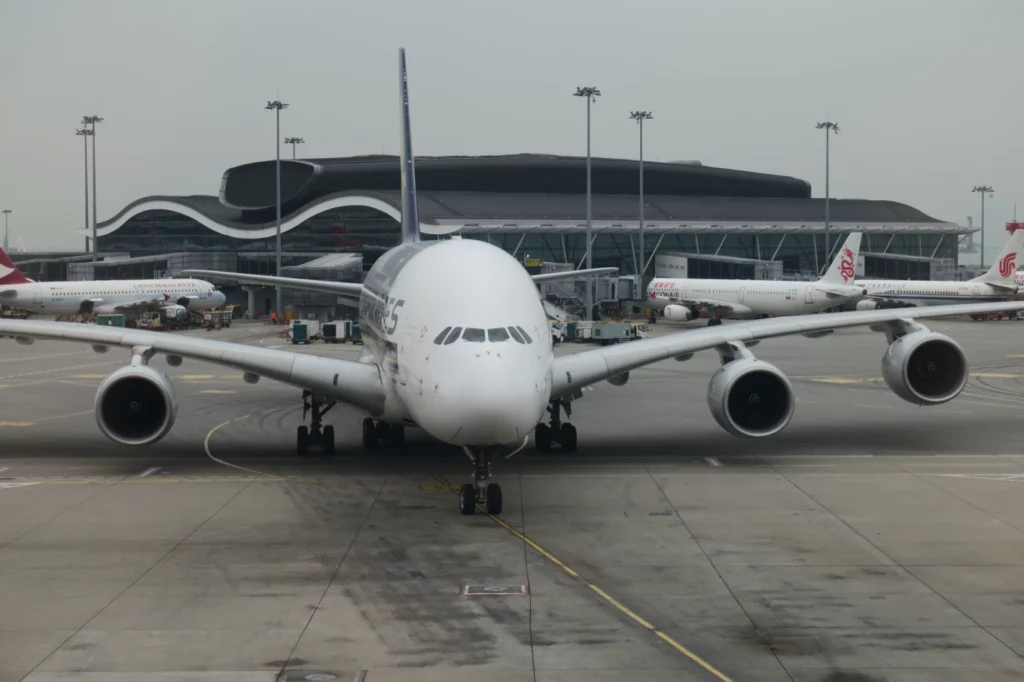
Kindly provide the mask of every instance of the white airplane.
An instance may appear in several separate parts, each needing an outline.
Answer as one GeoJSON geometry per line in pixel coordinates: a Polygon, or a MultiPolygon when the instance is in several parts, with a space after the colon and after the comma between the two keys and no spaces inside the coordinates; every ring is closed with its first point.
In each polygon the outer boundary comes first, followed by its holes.
{"type": "Polygon", "coordinates": [[[43,314],[116,313],[156,307],[161,307],[174,316],[182,309],[201,311],[215,308],[224,304],[226,297],[209,282],[195,279],[171,279],[35,282],[25,277],[2,249],[0,249],[0,303],[17,309],[43,314]]]}
{"type": "Polygon", "coordinates": [[[742,319],[760,315],[789,316],[820,312],[863,297],[864,287],[854,285],[857,258],[861,239],[861,233],[851,233],[837,254],[828,271],[816,282],[797,282],[772,280],[700,279],[654,278],[648,286],[647,292],[653,307],[662,308],[665,319],[685,321],[699,317],[702,311],[709,314],[708,326],[720,325],[722,318],[742,319]]]}
{"type": "Polygon", "coordinates": [[[252,384],[264,377],[299,388],[311,413],[311,425],[297,427],[297,450],[303,454],[313,445],[333,451],[334,427],[321,424],[325,411],[341,402],[363,412],[363,443],[371,449],[383,439],[401,443],[406,425],[415,425],[440,441],[462,447],[473,463],[473,483],[462,485],[459,498],[462,514],[472,514],[479,505],[492,515],[502,512],[502,488],[491,480],[491,460],[506,448],[522,447],[532,431],[538,450],[548,451],[555,442],[568,452],[577,448],[576,428],[560,418],[586,387],[605,380],[616,387],[626,384],[632,370],[667,359],[686,360],[698,351],[715,349],[724,365],[712,375],[706,397],[714,420],[733,435],[757,438],[776,434],[790,422],[796,403],[788,378],[776,367],[755,357],[749,348],[763,339],[798,334],[815,338],[844,327],[867,326],[885,333],[889,345],[882,358],[882,373],[891,389],[902,398],[918,405],[944,404],[962,392],[968,377],[967,357],[955,341],[925,328],[914,319],[1024,309],[1024,303],[1008,302],[888,311],[868,311],[759,320],[682,332],[556,357],[536,282],[513,257],[498,247],[477,240],[420,241],[404,50],[400,51],[402,243],[382,256],[372,267],[364,284],[269,278],[273,283],[360,297],[359,314],[366,346],[363,356],[354,361],[180,335],[81,324],[0,319],[0,333],[27,345],[40,338],[90,343],[97,353],[116,347],[131,349],[130,362],[101,381],[94,402],[99,429],[114,442],[130,445],[152,444],[167,434],[175,421],[177,405],[173,383],[150,363],[160,353],[175,368],[186,358],[235,368],[252,384]]]}
{"type": "Polygon", "coordinates": [[[959,303],[1006,300],[1017,293],[1022,283],[1018,278],[1017,267],[1024,238],[1024,231],[1016,230],[1010,237],[997,259],[987,273],[968,281],[882,280],[857,280],[856,284],[865,288],[867,297],[856,304],[858,310],[892,307],[926,306],[959,303]]]}

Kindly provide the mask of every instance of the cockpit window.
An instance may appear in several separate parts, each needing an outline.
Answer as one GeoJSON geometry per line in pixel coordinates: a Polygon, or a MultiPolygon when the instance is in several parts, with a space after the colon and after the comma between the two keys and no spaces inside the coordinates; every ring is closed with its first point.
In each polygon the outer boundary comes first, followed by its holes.
{"type": "Polygon", "coordinates": [[[448,337],[444,342],[444,345],[449,345],[457,341],[462,331],[462,327],[455,327],[451,332],[448,337]]]}
{"type": "Polygon", "coordinates": [[[516,328],[523,337],[527,343],[533,343],[532,339],[527,333],[521,326],[517,326],[516,328]]]}
{"type": "Polygon", "coordinates": [[[444,328],[444,330],[435,338],[433,343],[439,345],[443,342],[451,330],[451,326],[444,328]]]}
{"type": "Polygon", "coordinates": [[[521,344],[525,344],[526,343],[515,327],[509,327],[508,331],[512,337],[515,341],[521,344]]]}
{"type": "Polygon", "coordinates": [[[487,330],[488,341],[493,342],[503,342],[509,340],[509,332],[504,328],[492,328],[487,330]]]}
{"type": "Polygon", "coordinates": [[[463,339],[469,342],[481,343],[485,341],[485,333],[483,329],[471,328],[466,328],[462,336],[463,339]]]}

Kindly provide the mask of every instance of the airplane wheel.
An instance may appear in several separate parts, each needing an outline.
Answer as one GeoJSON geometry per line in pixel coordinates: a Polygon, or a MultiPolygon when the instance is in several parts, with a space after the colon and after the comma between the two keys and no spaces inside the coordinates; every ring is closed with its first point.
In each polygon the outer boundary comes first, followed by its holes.
{"type": "Polygon", "coordinates": [[[708,320],[708,322],[707,326],[717,326],[722,324],[722,320],[718,318],[712,318],[708,320]]]}
{"type": "Polygon", "coordinates": [[[365,418],[362,423],[362,438],[365,449],[372,451],[378,449],[380,441],[378,432],[373,420],[369,418],[365,418]]]}
{"type": "Polygon", "coordinates": [[[460,490],[460,510],[463,515],[471,515],[475,513],[476,506],[475,491],[474,486],[470,484],[464,484],[460,490]]]}
{"type": "Polygon", "coordinates": [[[308,427],[302,425],[297,428],[297,453],[300,455],[304,455],[308,453],[310,442],[308,427]]]}
{"type": "Polygon", "coordinates": [[[404,445],[405,441],[405,431],[404,426],[399,425],[395,425],[390,428],[389,435],[389,440],[392,445],[399,446],[404,445]]]}
{"type": "Polygon", "coordinates": [[[536,448],[539,452],[546,453],[551,452],[551,434],[550,427],[546,424],[541,423],[537,425],[534,436],[536,448]]]}
{"type": "Polygon", "coordinates": [[[577,431],[574,425],[567,423],[563,423],[560,430],[560,441],[563,451],[568,452],[574,452],[577,448],[577,431]]]}
{"type": "Polygon", "coordinates": [[[486,509],[488,514],[495,515],[499,515],[502,510],[502,493],[500,485],[493,483],[487,486],[487,492],[486,509]]]}
{"type": "Polygon", "coordinates": [[[324,454],[329,455],[333,455],[335,451],[335,431],[333,425],[328,425],[323,427],[320,443],[324,454]]]}

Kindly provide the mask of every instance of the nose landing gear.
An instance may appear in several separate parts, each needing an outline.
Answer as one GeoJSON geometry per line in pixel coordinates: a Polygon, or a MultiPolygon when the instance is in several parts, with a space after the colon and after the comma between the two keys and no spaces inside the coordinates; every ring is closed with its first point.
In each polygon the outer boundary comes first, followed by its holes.
{"type": "Polygon", "coordinates": [[[577,432],[575,426],[568,422],[564,423],[560,421],[560,410],[564,409],[567,417],[571,416],[571,403],[557,398],[550,402],[547,410],[551,417],[548,424],[540,423],[535,430],[534,437],[537,450],[543,453],[547,453],[551,451],[553,443],[559,443],[564,452],[574,452],[577,448],[577,432]]]}
{"type": "Polygon", "coordinates": [[[395,446],[402,446],[405,442],[405,427],[400,424],[391,424],[369,418],[365,418],[362,423],[362,436],[364,447],[369,451],[377,450],[383,442],[395,446]]]}
{"type": "Polygon", "coordinates": [[[474,484],[463,484],[460,490],[460,510],[463,515],[471,515],[475,513],[477,504],[483,505],[488,514],[497,515],[502,512],[502,494],[501,487],[495,483],[490,483],[490,457],[498,451],[497,447],[467,447],[463,449],[473,463],[474,471],[474,484]]]}
{"type": "Polygon", "coordinates": [[[306,414],[311,412],[310,426],[301,425],[297,429],[297,454],[302,455],[308,454],[311,448],[318,447],[325,456],[333,455],[335,451],[335,434],[333,425],[322,426],[322,416],[335,405],[336,401],[319,397],[308,391],[303,391],[303,420],[305,420],[306,414]]]}

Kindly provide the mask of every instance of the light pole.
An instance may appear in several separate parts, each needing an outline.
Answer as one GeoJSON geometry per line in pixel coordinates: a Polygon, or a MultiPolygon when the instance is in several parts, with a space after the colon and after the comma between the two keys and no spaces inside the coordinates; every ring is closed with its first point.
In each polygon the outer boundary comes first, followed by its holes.
{"type": "Polygon", "coordinates": [[[296,157],[296,145],[301,144],[305,142],[303,138],[299,137],[287,137],[283,140],[285,144],[291,144],[293,148],[293,161],[296,157]]]}
{"type": "Polygon", "coordinates": [[[644,184],[643,161],[643,121],[653,119],[651,112],[647,111],[634,111],[629,114],[630,119],[636,120],[639,125],[640,140],[639,181],[639,267],[640,283],[641,292],[643,289],[643,278],[645,270],[644,217],[644,184]]]}
{"type": "MultiPolygon", "coordinates": [[[[591,105],[601,93],[596,87],[588,86],[586,87],[577,87],[574,96],[585,98],[587,104],[586,111],[586,233],[586,269],[592,268],[592,224],[591,201],[591,154],[590,115],[591,105]]],[[[588,276],[586,280],[586,295],[585,299],[586,313],[586,320],[593,320],[593,304],[594,284],[593,279],[588,276]]]]}
{"type": "Polygon", "coordinates": [[[827,121],[816,123],[816,129],[825,129],[826,143],[826,158],[825,181],[825,229],[824,233],[825,257],[823,261],[822,268],[827,268],[830,261],[829,239],[830,221],[829,207],[830,195],[830,174],[829,141],[830,133],[838,134],[839,130],[839,126],[836,122],[827,121]]]}
{"type": "MultiPolygon", "coordinates": [[[[92,152],[92,216],[93,262],[97,262],[98,256],[97,231],[97,184],[96,161],[96,124],[103,121],[105,119],[96,115],[90,116],[83,116],[82,123],[85,125],[91,124],[91,134],[93,138],[92,152]]],[[[94,266],[93,273],[93,279],[96,279],[96,271],[94,266]]]]}
{"type": "MultiPolygon", "coordinates": [[[[85,187],[84,191],[85,197],[85,228],[87,235],[86,239],[89,239],[88,235],[89,227],[89,182],[88,159],[88,138],[94,132],[84,127],[81,129],[77,129],[75,135],[83,137],[84,149],[84,167],[85,187]]],[[[92,239],[93,260],[96,261],[95,236],[94,232],[92,239]]]]}
{"type": "Polygon", "coordinates": [[[4,232],[3,247],[4,252],[8,252],[8,217],[13,211],[9,209],[3,209],[4,221],[4,226],[5,228],[4,232]]]}
{"type": "Polygon", "coordinates": [[[980,268],[984,269],[985,253],[984,247],[985,241],[985,225],[984,220],[985,212],[985,196],[987,192],[990,197],[994,195],[994,191],[991,186],[983,185],[973,187],[972,193],[981,193],[981,241],[980,268]]]}
{"type": "MultiPolygon", "coordinates": [[[[281,141],[280,130],[280,111],[289,105],[278,100],[268,102],[265,108],[269,110],[275,110],[276,122],[276,133],[275,137],[276,143],[276,270],[275,275],[280,276],[281,264],[281,186],[280,163],[280,145],[281,141]]],[[[283,318],[284,312],[282,304],[282,290],[279,285],[276,289],[276,308],[279,319],[283,318]]]]}

